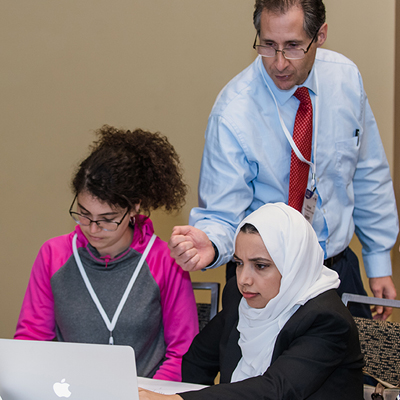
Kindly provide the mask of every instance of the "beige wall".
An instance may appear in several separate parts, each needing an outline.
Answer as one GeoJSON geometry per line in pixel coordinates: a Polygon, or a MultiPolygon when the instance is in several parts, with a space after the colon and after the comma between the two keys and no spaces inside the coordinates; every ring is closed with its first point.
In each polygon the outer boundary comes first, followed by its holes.
{"type": "MultiPolygon", "coordinates": [[[[2,50],[0,101],[2,145],[0,149],[1,213],[0,221],[2,265],[0,271],[0,338],[12,336],[33,261],[41,244],[50,237],[69,232],[73,227],[67,212],[72,198],[68,183],[74,166],[87,152],[87,145],[95,138],[91,132],[105,123],[127,128],[139,127],[159,131],[168,136],[182,157],[187,181],[191,188],[186,206],[180,216],[153,215],[157,233],[166,240],[173,225],[186,223],[189,211],[197,203],[197,182],[207,117],[216,96],[225,83],[253,60],[254,56],[251,46],[254,36],[252,21],[253,0],[152,0],[78,0],[22,0],[3,4],[0,19],[2,50]]],[[[374,0],[327,0],[329,31],[328,47],[342,52],[357,62],[363,74],[367,91],[381,129],[389,160],[393,158],[394,0],[378,3],[374,0]]],[[[222,279],[223,269],[193,275],[196,280],[222,279]]]]}

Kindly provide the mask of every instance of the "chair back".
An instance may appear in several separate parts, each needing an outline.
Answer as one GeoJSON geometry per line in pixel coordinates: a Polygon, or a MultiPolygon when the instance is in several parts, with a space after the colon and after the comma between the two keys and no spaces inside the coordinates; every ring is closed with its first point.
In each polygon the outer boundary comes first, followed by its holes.
{"type": "Polygon", "coordinates": [[[201,331],[210,320],[216,315],[218,311],[218,307],[220,288],[220,284],[216,282],[192,282],[192,286],[195,291],[198,290],[204,291],[205,290],[209,290],[211,295],[211,299],[210,303],[196,302],[198,314],[199,322],[199,330],[201,331]]]}
{"type": "MultiPolygon", "coordinates": [[[[366,365],[363,371],[377,379],[392,385],[398,385],[400,377],[400,323],[362,318],[358,317],[354,317],[359,333],[361,350],[364,356],[366,365]]],[[[348,302],[354,302],[363,304],[384,306],[400,308],[400,301],[344,293],[342,296],[343,303],[347,306],[348,302]]]]}

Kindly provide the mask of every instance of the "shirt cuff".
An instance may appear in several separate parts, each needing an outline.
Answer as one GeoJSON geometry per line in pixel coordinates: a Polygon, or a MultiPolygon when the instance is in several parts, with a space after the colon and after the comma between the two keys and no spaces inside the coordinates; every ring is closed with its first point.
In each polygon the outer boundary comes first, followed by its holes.
{"type": "Polygon", "coordinates": [[[388,276],[392,276],[392,271],[390,251],[381,252],[370,254],[363,254],[363,258],[365,270],[368,278],[375,278],[388,276]]]}
{"type": "Polygon", "coordinates": [[[215,255],[213,261],[206,267],[202,270],[204,271],[208,269],[212,269],[216,267],[217,266],[216,263],[219,257],[219,253],[218,249],[215,244],[211,241],[212,244],[214,249],[215,255]]]}

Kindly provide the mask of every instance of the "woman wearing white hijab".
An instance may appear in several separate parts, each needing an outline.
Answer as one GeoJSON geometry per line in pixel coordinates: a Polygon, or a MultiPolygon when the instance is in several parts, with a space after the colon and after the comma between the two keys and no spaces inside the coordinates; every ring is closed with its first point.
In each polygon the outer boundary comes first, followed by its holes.
{"type": "MultiPolygon", "coordinates": [[[[182,369],[182,381],[212,385],[216,374],[220,372],[220,384],[195,392],[188,392],[169,397],[172,399],[196,400],[233,399],[295,399],[354,400],[363,399],[362,369],[363,363],[356,327],[350,314],[342,303],[335,290],[340,284],[337,273],[323,266],[323,253],[313,229],[300,213],[283,203],[264,205],[243,220],[236,232],[234,258],[237,264],[237,279],[231,279],[224,290],[223,309],[194,340],[183,360],[182,369]]],[[[164,395],[159,396],[147,391],[140,391],[140,399],[164,399],[164,395]]]]}

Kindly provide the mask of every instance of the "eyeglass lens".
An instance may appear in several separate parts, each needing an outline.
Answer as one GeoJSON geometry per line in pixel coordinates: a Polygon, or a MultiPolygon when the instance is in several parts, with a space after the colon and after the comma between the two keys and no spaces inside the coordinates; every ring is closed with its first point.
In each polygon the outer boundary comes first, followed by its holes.
{"type": "Polygon", "coordinates": [[[89,218],[78,213],[72,212],[71,211],[71,216],[74,220],[74,221],[80,225],[84,226],[88,226],[92,223],[96,223],[100,228],[106,231],[115,231],[118,227],[118,223],[113,221],[102,220],[98,221],[94,221],[89,218]]]}
{"type": "MultiPolygon", "coordinates": [[[[304,58],[305,54],[303,49],[289,49],[290,48],[287,49],[277,50],[282,52],[283,56],[287,59],[300,59],[304,58]]],[[[275,57],[277,51],[274,47],[270,46],[262,46],[258,45],[260,46],[256,46],[259,54],[265,57],[275,57]]]]}

